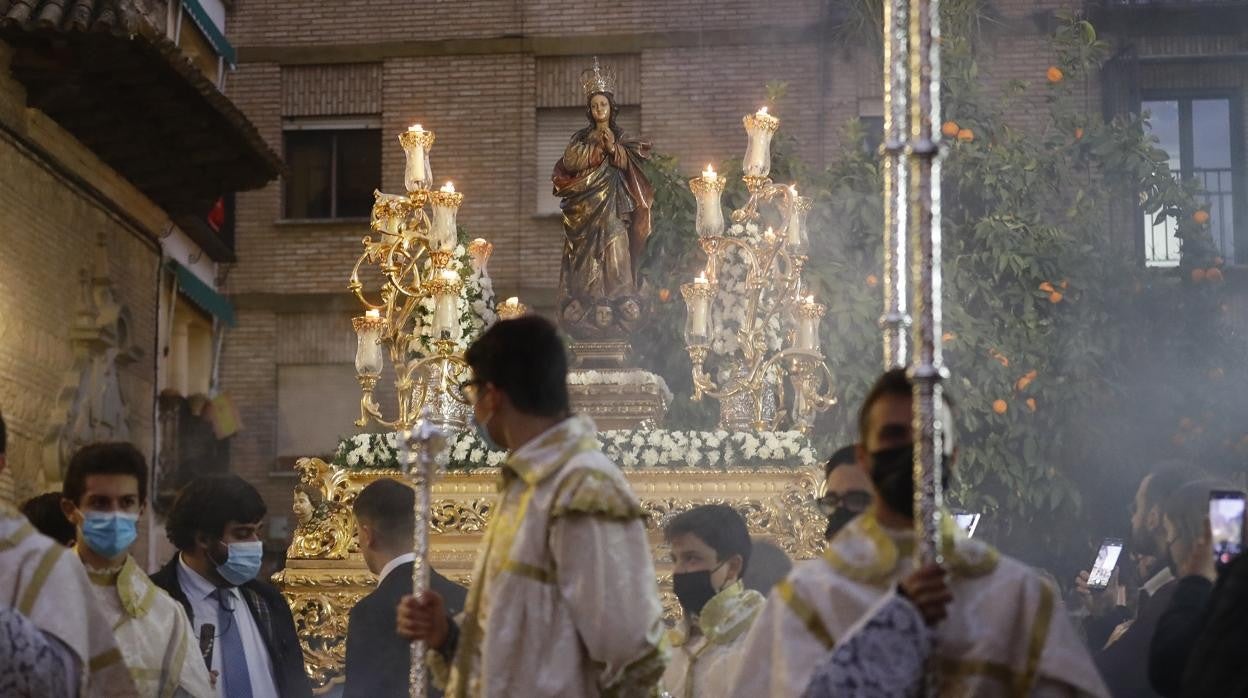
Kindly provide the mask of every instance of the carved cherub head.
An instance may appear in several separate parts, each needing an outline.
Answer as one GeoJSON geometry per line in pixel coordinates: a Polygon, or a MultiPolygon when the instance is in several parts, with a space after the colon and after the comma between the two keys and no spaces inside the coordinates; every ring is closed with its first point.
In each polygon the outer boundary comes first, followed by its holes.
{"type": "Polygon", "coordinates": [[[312,519],[317,506],[321,503],[322,497],[320,491],[316,488],[305,484],[301,484],[294,487],[292,511],[300,525],[305,525],[312,519]]]}

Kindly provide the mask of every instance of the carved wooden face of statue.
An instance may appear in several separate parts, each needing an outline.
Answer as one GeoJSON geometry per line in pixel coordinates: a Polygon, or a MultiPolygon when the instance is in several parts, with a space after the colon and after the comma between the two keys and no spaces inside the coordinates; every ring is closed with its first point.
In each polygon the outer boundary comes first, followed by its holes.
{"type": "Polygon", "coordinates": [[[309,497],[306,493],[296,490],[293,500],[292,510],[300,524],[306,524],[312,517],[313,511],[313,507],[309,497]]]}
{"type": "Polygon", "coordinates": [[[590,101],[589,106],[590,113],[596,124],[601,125],[609,123],[611,112],[611,104],[609,98],[604,94],[599,93],[593,96],[590,101]]]}

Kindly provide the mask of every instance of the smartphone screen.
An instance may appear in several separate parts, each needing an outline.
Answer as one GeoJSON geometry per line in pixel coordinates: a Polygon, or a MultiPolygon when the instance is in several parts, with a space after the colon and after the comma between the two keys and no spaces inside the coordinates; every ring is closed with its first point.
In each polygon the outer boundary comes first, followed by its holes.
{"type": "Polygon", "coordinates": [[[1215,562],[1222,567],[1228,564],[1242,551],[1244,537],[1243,532],[1245,509],[1244,494],[1237,492],[1216,490],[1210,493],[1209,506],[1209,517],[1215,562]]]}
{"type": "Polygon", "coordinates": [[[973,537],[981,516],[979,513],[958,512],[954,514],[955,523],[966,533],[968,537],[973,537]]]}
{"type": "Polygon", "coordinates": [[[1101,545],[1092,569],[1089,574],[1087,585],[1089,589],[1103,589],[1107,587],[1116,567],[1123,548],[1123,543],[1121,539],[1113,538],[1106,538],[1101,545]]]}

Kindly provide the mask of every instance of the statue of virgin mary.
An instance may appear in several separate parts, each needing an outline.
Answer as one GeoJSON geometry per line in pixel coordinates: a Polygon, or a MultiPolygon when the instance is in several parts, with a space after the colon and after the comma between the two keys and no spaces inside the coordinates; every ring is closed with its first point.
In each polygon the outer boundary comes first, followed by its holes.
{"type": "Polygon", "coordinates": [[[595,60],[592,68],[584,72],[587,126],[574,133],[552,175],[554,195],[560,197],[565,240],[557,305],[561,327],[575,339],[585,341],[626,340],[642,319],[643,309],[638,268],[651,228],[650,213],[654,192],[640,165],[649,158],[650,144],[631,138],[615,122],[619,110],[614,98],[614,77],[595,60]]]}

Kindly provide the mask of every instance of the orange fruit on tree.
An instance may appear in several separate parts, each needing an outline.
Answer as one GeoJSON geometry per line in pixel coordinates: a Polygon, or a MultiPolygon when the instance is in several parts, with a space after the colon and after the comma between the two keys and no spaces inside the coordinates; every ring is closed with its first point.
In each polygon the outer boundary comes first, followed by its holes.
{"type": "Polygon", "coordinates": [[[956,339],[956,334],[952,332],[944,332],[942,336],[942,342],[948,342],[956,339]]]}
{"type": "Polygon", "coordinates": [[[873,274],[869,274],[866,278],[866,282],[867,286],[873,288],[877,286],[879,282],[878,277],[873,274]]]}
{"type": "Polygon", "coordinates": [[[666,288],[661,288],[658,292],[658,296],[661,302],[665,303],[669,301],[671,294],[670,289],[666,288]]]}
{"type": "Polygon", "coordinates": [[[989,355],[1000,363],[1004,367],[1009,367],[1009,359],[1004,355],[995,349],[990,349],[989,355]]]}
{"type": "Polygon", "coordinates": [[[1216,283],[1223,281],[1223,272],[1218,267],[1213,267],[1206,270],[1206,280],[1216,283]]]}
{"type": "Polygon", "coordinates": [[[994,412],[999,415],[1004,415],[1008,410],[1008,405],[1005,400],[1001,399],[996,399],[993,403],[992,407],[994,412]]]}
{"type": "Polygon", "coordinates": [[[1054,291],[1049,295],[1049,299],[1051,303],[1056,304],[1062,302],[1064,295],[1059,291],[1054,291]]]}
{"type": "Polygon", "coordinates": [[[1203,225],[1209,222],[1210,218],[1210,214],[1204,209],[1196,210],[1192,215],[1192,220],[1198,224],[1203,225]]]}
{"type": "Polygon", "coordinates": [[[1081,127],[1077,127],[1075,130],[1075,139],[1080,141],[1084,135],[1084,129],[1081,127]]]}
{"type": "Polygon", "coordinates": [[[1046,72],[1047,80],[1051,83],[1058,83],[1064,78],[1064,74],[1062,70],[1055,66],[1050,66],[1046,72]]]}
{"type": "Polygon", "coordinates": [[[974,140],[974,133],[971,129],[967,128],[963,128],[958,131],[957,135],[957,139],[962,142],[970,142],[974,140]]]}
{"type": "Polygon", "coordinates": [[[1055,291],[1055,289],[1051,282],[1045,281],[1039,285],[1039,290],[1047,293],[1051,293],[1055,291]]]}
{"type": "Polygon", "coordinates": [[[1025,402],[1027,407],[1028,407],[1029,411],[1034,412],[1036,411],[1037,404],[1035,398],[1027,398],[1025,402]]]}
{"type": "Polygon", "coordinates": [[[958,135],[960,128],[958,124],[954,121],[950,120],[945,122],[942,126],[941,131],[943,135],[950,138],[954,138],[958,135]]]}
{"type": "Polygon", "coordinates": [[[1193,283],[1202,283],[1206,278],[1206,273],[1205,269],[1201,268],[1194,268],[1191,272],[1191,279],[1193,283]]]}

